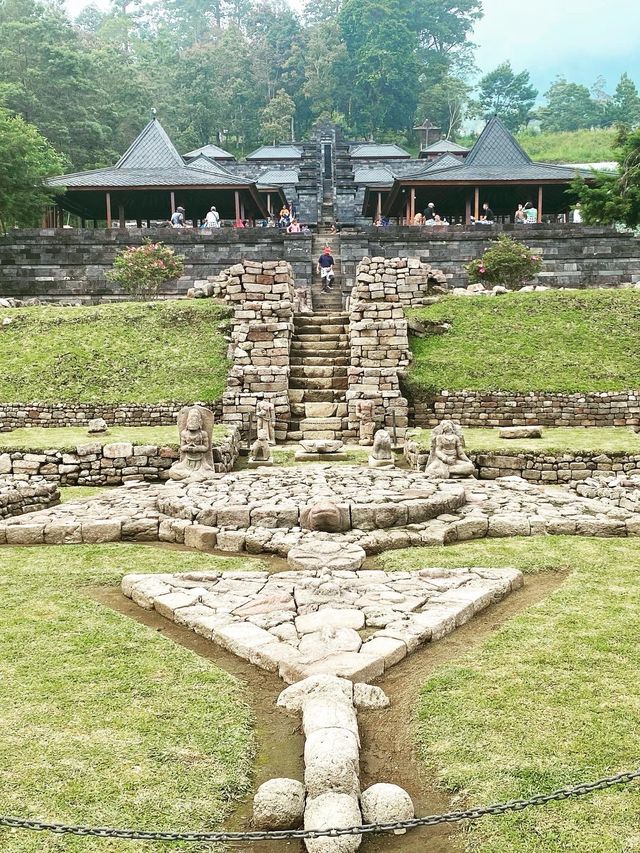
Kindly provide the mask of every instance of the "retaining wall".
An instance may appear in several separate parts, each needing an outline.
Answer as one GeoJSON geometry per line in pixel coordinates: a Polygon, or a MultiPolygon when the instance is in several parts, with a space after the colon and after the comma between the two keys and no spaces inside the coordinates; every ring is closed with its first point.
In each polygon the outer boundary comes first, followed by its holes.
{"type": "Polygon", "coordinates": [[[3,519],[41,510],[58,504],[60,500],[60,494],[56,485],[40,479],[39,482],[29,482],[21,480],[14,480],[9,477],[0,479],[0,519],[3,519]]]}
{"type": "MultiPolygon", "coordinates": [[[[100,442],[90,442],[78,446],[72,451],[49,449],[45,452],[21,449],[0,454],[0,475],[7,474],[26,480],[42,479],[62,485],[107,486],[121,485],[128,481],[143,479],[149,481],[165,480],[169,478],[168,470],[179,457],[177,446],[135,445],[129,442],[118,442],[104,445],[100,442]]],[[[225,438],[218,442],[214,440],[213,455],[216,473],[225,473],[232,470],[240,451],[240,435],[238,430],[232,429],[225,438]]]]}
{"type": "Polygon", "coordinates": [[[410,227],[370,228],[341,234],[341,266],[344,278],[344,289],[347,293],[354,285],[357,265],[363,257],[415,257],[446,274],[451,287],[466,287],[469,282],[464,265],[482,254],[491,239],[503,232],[520,239],[542,256],[544,268],[537,280],[539,284],[551,287],[600,287],[640,281],[640,238],[605,228],[571,226],[529,226],[497,225],[490,228],[449,228],[441,229],[410,227]]]}
{"type": "Polygon", "coordinates": [[[211,232],[165,229],[94,230],[48,229],[13,231],[0,238],[0,297],[30,298],[35,297],[45,301],[68,301],[92,303],[130,299],[116,283],[107,280],[106,272],[111,269],[116,253],[125,247],[142,244],[145,238],[161,241],[186,258],[184,277],[164,286],[160,295],[167,297],[184,296],[195,281],[217,274],[241,260],[284,260],[291,264],[297,285],[305,284],[310,287],[312,272],[312,235],[296,234],[289,235],[278,229],[237,229],[226,228],[211,232]]]}
{"type": "Polygon", "coordinates": [[[436,426],[443,418],[453,420],[467,427],[486,427],[532,425],[575,427],[635,426],[640,425],[640,391],[590,393],[586,394],[568,394],[537,392],[519,394],[507,392],[442,391],[426,401],[410,402],[410,423],[415,426],[426,427],[436,426]]]}

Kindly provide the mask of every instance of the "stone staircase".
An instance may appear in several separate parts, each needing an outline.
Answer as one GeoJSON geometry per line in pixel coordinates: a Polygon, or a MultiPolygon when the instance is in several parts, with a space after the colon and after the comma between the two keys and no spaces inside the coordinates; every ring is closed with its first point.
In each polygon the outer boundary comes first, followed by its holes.
{"type": "Polygon", "coordinates": [[[343,439],[347,424],[347,408],[345,397],[347,386],[347,368],[349,364],[348,317],[346,313],[328,312],[311,315],[296,315],[295,320],[295,330],[291,345],[289,395],[291,407],[291,419],[287,439],[292,442],[304,439],[343,439]]]}
{"type": "Polygon", "coordinates": [[[339,234],[331,234],[330,228],[326,226],[320,226],[317,233],[313,235],[312,258],[313,264],[311,293],[314,313],[340,313],[343,307],[342,290],[342,278],[340,259],[340,241],[339,234]],[[322,292],[321,274],[317,272],[317,261],[327,245],[331,250],[335,261],[334,268],[335,276],[331,292],[322,292]]]}

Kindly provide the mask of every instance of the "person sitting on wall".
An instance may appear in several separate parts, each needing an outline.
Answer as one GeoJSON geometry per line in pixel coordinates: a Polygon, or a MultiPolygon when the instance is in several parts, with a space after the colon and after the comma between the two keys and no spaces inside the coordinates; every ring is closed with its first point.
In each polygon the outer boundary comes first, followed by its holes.
{"type": "Polygon", "coordinates": [[[301,233],[301,227],[297,219],[293,218],[290,225],[286,229],[288,233],[301,233]]]}
{"type": "Polygon", "coordinates": [[[483,210],[479,220],[480,223],[487,225],[493,225],[495,221],[495,215],[487,201],[483,205],[483,210]]]}
{"type": "Polygon", "coordinates": [[[527,202],[524,207],[526,218],[525,223],[529,225],[532,224],[536,224],[538,216],[537,209],[530,203],[532,202],[527,202]]]}
{"type": "Polygon", "coordinates": [[[185,228],[185,209],[182,207],[180,205],[172,215],[170,221],[173,228],[185,228]]]}
{"type": "Polygon", "coordinates": [[[435,210],[435,205],[433,202],[429,202],[427,206],[423,212],[423,224],[431,224],[435,218],[436,213],[435,210]]]}
{"type": "Polygon", "coordinates": [[[518,207],[514,215],[514,220],[515,224],[524,224],[526,221],[526,213],[523,204],[518,204],[518,207]]]}

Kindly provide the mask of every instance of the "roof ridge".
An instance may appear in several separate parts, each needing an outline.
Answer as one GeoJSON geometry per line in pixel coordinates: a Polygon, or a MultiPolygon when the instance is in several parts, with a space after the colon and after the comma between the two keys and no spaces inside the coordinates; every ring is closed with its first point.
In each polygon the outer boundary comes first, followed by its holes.
{"type": "Polygon", "coordinates": [[[127,150],[117,162],[113,168],[120,169],[153,167],[158,168],[170,168],[174,165],[184,167],[184,162],[168,135],[156,117],[150,120],[127,150]],[[169,159],[174,162],[167,165],[155,164],[151,162],[146,166],[127,166],[127,162],[139,158],[151,157],[153,153],[150,149],[154,142],[160,148],[165,160],[169,159]]]}

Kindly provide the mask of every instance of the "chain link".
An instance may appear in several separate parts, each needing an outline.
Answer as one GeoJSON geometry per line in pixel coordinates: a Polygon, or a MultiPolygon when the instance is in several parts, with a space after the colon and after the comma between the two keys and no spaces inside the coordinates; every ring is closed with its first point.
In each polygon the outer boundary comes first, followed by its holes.
{"type": "Polygon", "coordinates": [[[552,802],[586,796],[594,792],[620,785],[626,785],[640,778],[640,769],[629,772],[624,772],[592,782],[561,789],[554,792],[487,806],[383,824],[372,824],[355,827],[320,830],[297,830],[262,832],[173,832],[77,826],[44,822],[0,815],[0,825],[8,828],[106,838],[117,838],[133,840],[152,840],[164,842],[209,842],[268,841],[346,836],[407,830],[447,823],[477,820],[488,815],[499,815],[545,805],[552,802]]]}

